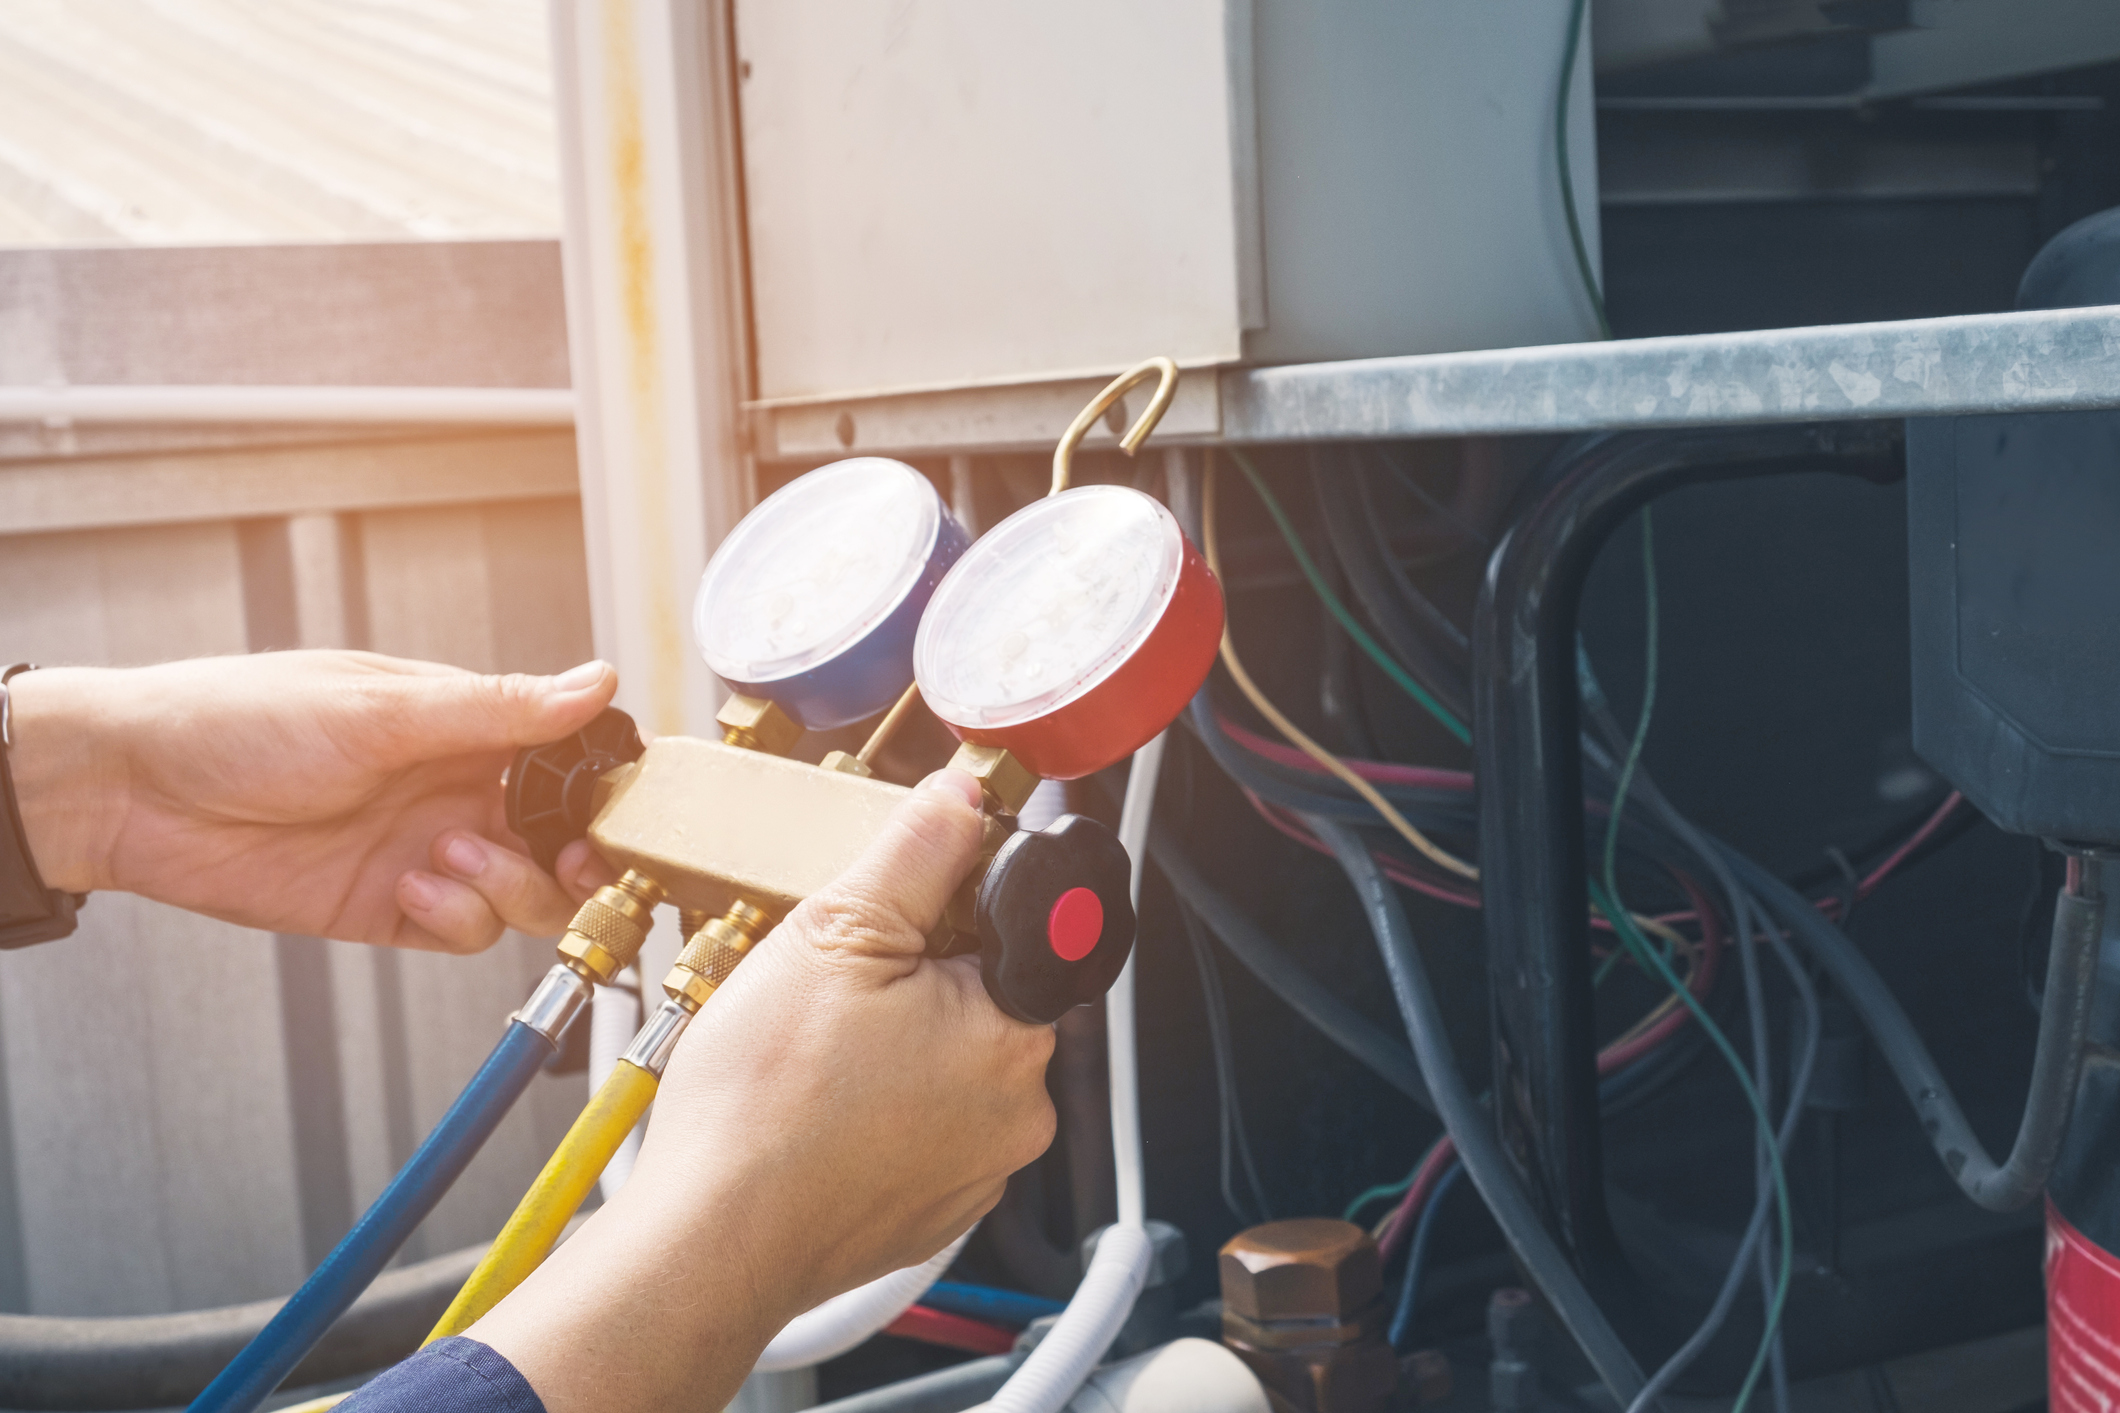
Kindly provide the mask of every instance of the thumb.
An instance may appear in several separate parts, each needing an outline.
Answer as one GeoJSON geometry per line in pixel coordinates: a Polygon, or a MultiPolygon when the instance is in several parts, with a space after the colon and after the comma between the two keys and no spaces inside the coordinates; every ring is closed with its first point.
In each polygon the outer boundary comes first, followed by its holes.
{"type": "Polygon", "coordinates": [[[538,745],[561,739],[588,724],[611,700],[617,688],[616,672],[607,664],[594,659],[555,676],[478,674],[466,672],[394,675],[380,679],[378,684],[397,698],[392,715],[406,746],[425,759],[538,745]]]}
{"type": "Polygon", "coordinates": [[[895,807],[876,839],[836,880],[800,905],[788,919],[814,948],[875,956],[918,956],[950,897],[977,860],[984,824],[978,809],[979,785],[968,774],[944,769],[929,776],[895,807]]]}

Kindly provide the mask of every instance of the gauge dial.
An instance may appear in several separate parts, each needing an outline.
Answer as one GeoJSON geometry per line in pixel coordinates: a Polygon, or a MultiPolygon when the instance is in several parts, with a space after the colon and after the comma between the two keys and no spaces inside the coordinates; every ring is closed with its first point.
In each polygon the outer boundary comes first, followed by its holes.
{"type": "Polygon", "coordinates": [[[850,723],[886,709],[911,680],[910,649],[919,616],[935,586],[968,542],[930,482],[912,467],[883,458],[853,458],[809,472],[762,501],[723,542],[708,563],[695,605],[694,632],[705,661],[733,690],[773,700],[813,731],[850,723]]]}
{"type": "Polygon", "coordinates": [[[1167,510],[1151,497],[1120,486],[1085,486],[1034,503],[999,525],[970,550],[939,586],[920,626],[915,648],[916,673],[926,702],[962,739],[1006,747],[1031,769],[1048,778],[1076,778],[1122,757],[1167,725],[1203,680],[1219,640],[1223,609],[1218,586],[1167,510]]]}

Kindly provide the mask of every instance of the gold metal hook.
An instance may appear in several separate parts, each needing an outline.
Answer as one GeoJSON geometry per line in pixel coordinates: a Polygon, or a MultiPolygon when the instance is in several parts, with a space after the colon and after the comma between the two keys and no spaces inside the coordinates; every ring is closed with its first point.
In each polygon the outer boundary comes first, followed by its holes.
{"type": "Polygon", "coordinates": [[[1100,417],[1128,391],[1154,374],[1160,380],[1150,403],[1120,440],[1119,447],[1131,457],[1159,423],[1173,399],[1180,373],[1173,359],[1158,356],[1144,361],[1124,372],[1097,395],[1074,420],[1055,447],[1051,494],[1057,494],[1070,486],[1072,455],[1084,436],[1100,417]]]}

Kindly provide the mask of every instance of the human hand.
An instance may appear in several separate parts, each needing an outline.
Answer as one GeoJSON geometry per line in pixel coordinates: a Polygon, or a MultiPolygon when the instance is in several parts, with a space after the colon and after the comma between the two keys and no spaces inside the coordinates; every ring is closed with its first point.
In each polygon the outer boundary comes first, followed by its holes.
{"type": "Polygon", "coordinates": [[[562,931],[580,900],[613,875],[584,842],[560,855],[557,882],[538,868],[506,830],[500,782],[516,748],[561,738],[594,718],[616,691],[615,673],[596,661],[557,677],[485,676],[439,665],[353,652],[278,652],[129,669],[48,668],[13,678],[11,762],[32,855],[47,886],[72,892],[122,889],[254,928],[454,952],[482,950],[508,926],[538,935],[562,931]]]}
{"type": "Polygon", "coordinates": [[[672,1058],[639,1160],[621,1193],[469,1333],[512,1360],[553,1412],[722,1406],[784,1322],[833,1294],[929,1257],[995,1205],[1009,1176],[1048,1146],[1056,1122],[1043,1082],[1054,1033],[1007,1018],[984,993],[976,958],[925,959],[924,938],[976,858],[981,831],[974,781],[947,770],[931,777],[897,808],[881,836],[840,879],[796,908],[758,947],[694,1020],[672,1058]]]}

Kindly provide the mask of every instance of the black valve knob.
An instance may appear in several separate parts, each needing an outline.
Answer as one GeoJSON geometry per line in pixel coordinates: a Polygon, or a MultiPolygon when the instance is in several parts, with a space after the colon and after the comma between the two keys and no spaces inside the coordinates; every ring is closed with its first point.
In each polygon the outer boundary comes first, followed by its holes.
{"type": "Polygon", "coordinates": [[[1069,813],[1042,831],[1014,833],[998,849],[977,891],[975,915],[985,987],[996,1003],[1018,1020],[1048,1024],[1076,1006],[1095,1000],[1114,983],[1131,951],[1137,923],[1129,895],[1130,860],[1113,831],[1093,820],[1069,813]]]}
{"type": "Polygon", "coordinates": [[[606,708],[584,728],[561,740],[519,750],[509,770],[504,791],[508,827],[528,845],[534,860],[549,873],[554,869],[558,854],[567,844],[584,837],[594,816],[594,786],[599,777],[619,766],[638,760],[645,750],[632,717],[615,708],[606,708]]]}

